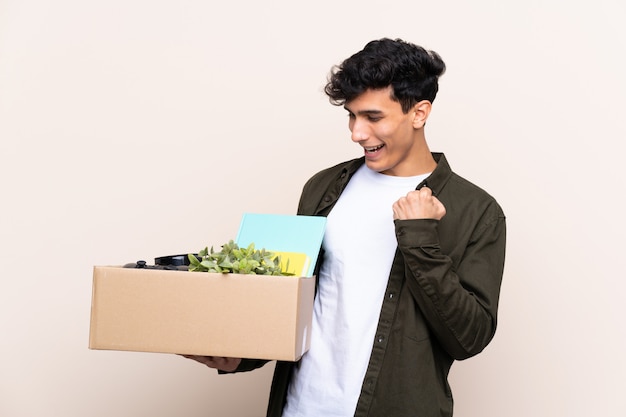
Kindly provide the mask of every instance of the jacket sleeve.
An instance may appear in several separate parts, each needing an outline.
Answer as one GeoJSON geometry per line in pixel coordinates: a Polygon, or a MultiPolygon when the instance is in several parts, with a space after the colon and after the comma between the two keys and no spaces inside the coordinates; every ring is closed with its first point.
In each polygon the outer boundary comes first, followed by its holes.
{"type": "Polygon", "coordinates": [[[241,363],[236,370],[232,371],[224,371],[218,370],[218,374],[228,374],[233,373],[246,372],[254,370],[259,368],[271,361],[267,360],[247,359],[242,359],[241,363]]]}
{"type": "Polygon", "coordinates": [[[468,358],[481,352],[495,335],[498,302],[504,262],[506,226],[504,216],[496,213],[482,223],[472,232],[470,240],[462,243],[462,254],[456,262],[449,256],[442,252],[438,232],[439,221],[430,219],[402,220],[395,220],[398,247],[403,256],[405,264],[405,274],[408,288],[426,319],[431,333],[445,350],[455,359],[460,360],[468,358]]]}

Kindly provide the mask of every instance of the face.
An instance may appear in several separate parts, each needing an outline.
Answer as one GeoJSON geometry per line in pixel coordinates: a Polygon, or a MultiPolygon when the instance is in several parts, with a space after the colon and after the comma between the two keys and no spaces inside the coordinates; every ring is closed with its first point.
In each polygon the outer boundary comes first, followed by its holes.
{"type": "Polygon", "coordinates": [[[363,148],[366,164],[370,169],[384,174],[396,176],[411,176],[421,174],[419,164],[424,152],[423,123],[415,108],[403,114],[400,103],[392,100],[390,96],[391,91],[389,87],[381,90],[368,90],[344,105],[349,114],[349,125],[352,140],[363,148]]]}

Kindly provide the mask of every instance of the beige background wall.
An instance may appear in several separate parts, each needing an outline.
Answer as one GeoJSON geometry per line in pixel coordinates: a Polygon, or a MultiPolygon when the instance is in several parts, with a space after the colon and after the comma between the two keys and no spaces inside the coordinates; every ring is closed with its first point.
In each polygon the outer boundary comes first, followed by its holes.
{"type": "Polygon", "coordinates": [[[218,245],[234,237],[242,212],[294,213],[302,183],[317,170],[360,154],[350,141],[344,110],[330,106],[321,91],[328,69],[375,37],[401,37],[438,51],[448,65],[427,131],[432,150],[445,151],[454,170],[493,193],[508,214],[509,242],[498,335],[482,355],[455,365],[451,377],[459,416],[503,417],[570,416],[623,416],[626,366],[624,241],[623,162],[626,31],[623,24],[626,8],[622,1],[417,2],[407,1],[234,2],[119,0],[89,2],[74,0],[0,0],[0,359],[0,417],[138,417],[263,416],[272,368],[223,378],[193,362],[171,355],[87,350],[92,266],[123,263],[218,245]]]}

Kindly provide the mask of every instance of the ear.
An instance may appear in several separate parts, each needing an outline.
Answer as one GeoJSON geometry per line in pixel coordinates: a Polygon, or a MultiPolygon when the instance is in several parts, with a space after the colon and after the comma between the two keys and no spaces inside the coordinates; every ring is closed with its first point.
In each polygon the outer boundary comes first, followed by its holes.
{"type": "Polygon", "coordinates": [[[430,112],[432,108],[432,103],[427,100],[423,100],[415,104],[412,111],[414,115],[413,120],[413,127],[416,129],[420,129],[424,127],[429,116],[430,112]]]}

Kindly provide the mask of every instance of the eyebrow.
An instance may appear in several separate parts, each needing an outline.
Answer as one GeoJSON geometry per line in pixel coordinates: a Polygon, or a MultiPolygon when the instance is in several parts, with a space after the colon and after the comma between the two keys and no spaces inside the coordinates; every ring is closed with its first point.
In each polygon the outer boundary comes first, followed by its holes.
{"type": "MultiPolygon", "coordinates": [[[[373,110],[369,110],[365,109],[367,110],[361,110],[357,112],[356,113],[356,114],[361,115],[379,115],[383,113],[381,110],[377,110],[371,109],[373,110]]],[[[355,113],[346,106],[344,106],[344,109],[350,113],[354,114],[355,113]]]]}

